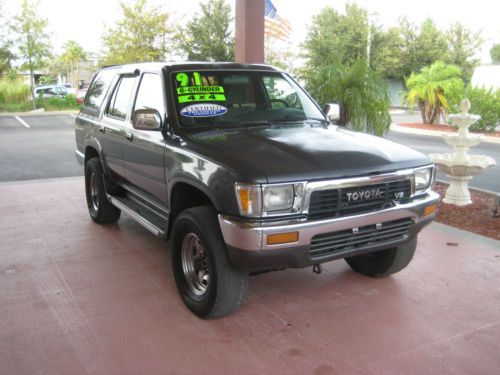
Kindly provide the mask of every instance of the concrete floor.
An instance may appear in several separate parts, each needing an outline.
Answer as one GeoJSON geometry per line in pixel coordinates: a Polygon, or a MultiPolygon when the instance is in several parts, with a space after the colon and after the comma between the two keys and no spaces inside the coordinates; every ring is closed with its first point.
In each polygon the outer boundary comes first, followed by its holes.
{"type": "Polygon", "coordinates": [[[430,225],[421,235],[417,253],[411,265],[399,274],[385,279],[372,279],[356,274],[342,261],[326,264],[322,275],[313,274],[310,269],[276,272],[250,278],[248,299],[239,311],[230,317],[209,321],[199,320],[185,308],[177,294],[171,272],[167,246],[124,215],[117,225],[98,226],[87,217],[82,178],[0,184],[0,374],[213,374],[218,373],[376,374],[499,374],[500,364],[500,242],[437,224],[430,225]]]}

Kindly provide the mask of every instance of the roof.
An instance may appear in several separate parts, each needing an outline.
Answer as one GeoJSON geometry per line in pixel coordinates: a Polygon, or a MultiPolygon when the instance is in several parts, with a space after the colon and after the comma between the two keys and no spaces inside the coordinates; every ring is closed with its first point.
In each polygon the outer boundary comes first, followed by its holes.
{"type": "Polygon", "coordinates": [[[144,70],[159,70],[166,68],[169,70],[193,70],[197,69],[201,70],[210,69],[243,70],[276,71],[280,71],[280,70],[269,65],[261,64],[243,64],[231,62],[148,62],[146,63],[129,64],[119,65],[113,65],[104,67],[103,69],[120,69],[124,72],[134,72],[144,70]]]}

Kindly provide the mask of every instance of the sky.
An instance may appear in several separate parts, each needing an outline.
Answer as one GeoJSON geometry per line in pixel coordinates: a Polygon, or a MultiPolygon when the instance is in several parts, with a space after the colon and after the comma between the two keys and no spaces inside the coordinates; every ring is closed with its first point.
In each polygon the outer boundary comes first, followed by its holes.
{"type": "MultiPolygon", "coordinates": [[[[460,22],[473,31],[481,30],[485,41],[483,49],[478,56],[483,63],[490,63],[489,50],[492,44],[500,42],[500,2],[488,0],[476,0],[472,2],[455,0],[411,0],[356,0],[357,4],[368,10],[374,22],[386,27],[395,26],[399,17],[405,16],[411,21],[419,25],[426,17],[431,17],[441,30],[456,22],[460,22]]],[[[63,43],[70,39],[77,41],[86,51],[99,52],[102,48],[101,37],[106,27],[111,27],[120,16],[119,0],[39,0],[38,10],[40,15],[49,21],[49,28],[55,52],[59,52],[63,43]]],[[[306,35],[307,25],[311,24],[312,16],[318,13],[324,6],[331,6],[342,12],[348,0],[272,0],[280,16],[289,20],[292,25],[294,43],[297,47],[306,35]]],[[[181,25],[193,14],[198,11],[201,0],[149,0],[150,4],[160,5],[172,15],[171,19],[181,25]]],[[[4,16],[9,17],[20,11],[21,0],[0,0],[3,4],[4,16]]],[[[125,0],[127,4],[134,0],[125,0]]]]}

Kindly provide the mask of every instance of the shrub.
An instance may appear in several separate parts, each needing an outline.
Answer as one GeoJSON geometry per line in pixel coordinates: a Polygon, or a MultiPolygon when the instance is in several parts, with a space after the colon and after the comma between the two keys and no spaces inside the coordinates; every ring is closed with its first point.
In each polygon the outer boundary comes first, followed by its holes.
{"type": "Polygon", "coordinates": [[[25,102],[29,100],[30,89],[28,85],[24,84],[20,79],[14,79],[7,78],[0,81],[0,103],[20,103],[25,102]]]}
{"type": "Polygon", "coordinates": [[[80,105],[76,102],[76,98],[73,94],[69,94],[61,98],[56,96],[48,98],[38,98],[36,101],[37,108],[43,108],[47,111],[55,110],[78,109],[80,108],[80,105]]]}
{"type": "Polygon", "coordinates": [[[475,131],[494,131],[497,124],[500,124],[500,89],[495,90],[469,86],[466,91],[466,97],[471,101],[471,106],[469,113],[481,115],[481,120],[470,127],[470,130],[475,131]]]}
{"type": "Polygon", "coordinates": [[[306,73],[308,91],[322,104],[338,102],[340,106],[340,115],[339,124],[344,125],[350,124],[354,130],[372,133],[380,136],[388,132],[391,122],[389,107],[390,103],[387,83],[375,72],[366,66],[366,61],[360,61],[349,67],[336,63],[331,64],[306,73]]]}

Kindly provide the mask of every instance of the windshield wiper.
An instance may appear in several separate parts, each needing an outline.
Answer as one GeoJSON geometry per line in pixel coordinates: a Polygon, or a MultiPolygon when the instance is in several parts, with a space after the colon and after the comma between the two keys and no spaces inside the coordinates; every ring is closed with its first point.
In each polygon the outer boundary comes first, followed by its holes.
{"type": "Polygon", "coordinates": [[[234,122],[239,126],[245,126],[249,127],[253,126],[270,125],[271,125],[271,122],[267,120],[250,120],[248,121],[238,122],[234,122]]]}
{"type": "Polygon", "coordinates": [[[304,116],[286,116],[282,119],[284,120],[277,120],[274,122],[288,122],[307,121],[314,121],[319,122],[322,124],[329,124],[329,121],[325,119],[320,118],[316,118],[304,116]]]}

